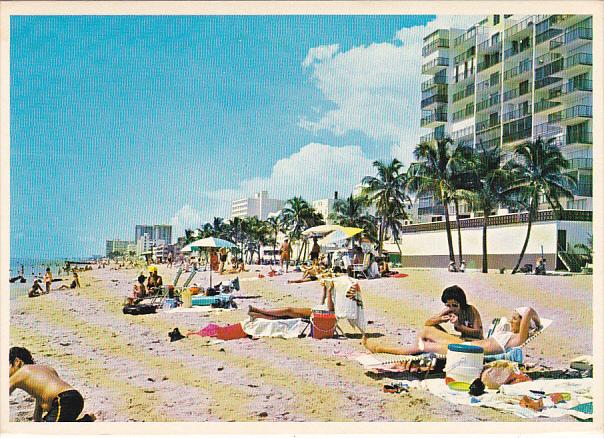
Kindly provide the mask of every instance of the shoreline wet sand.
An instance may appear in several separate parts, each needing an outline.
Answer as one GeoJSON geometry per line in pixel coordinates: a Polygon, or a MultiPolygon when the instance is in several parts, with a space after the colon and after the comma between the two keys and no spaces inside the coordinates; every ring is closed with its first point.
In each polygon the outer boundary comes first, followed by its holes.
{"type": "MultiPolygon", "coordinates": [[[[160,313],[141,316],[123,315],[122,309],[123,298],[129,293],[139,271],[133,269],[115,270],[109,268],[80,272],[82,289],[58,291],[33,299],[18,297],[11,301],[11,345],[28,347],[37,361],[55,367],[60,375],[82,393],[86,401],[84,412],[94,412],[99,421],[527,421],[513,415],[482,408],[452,405],[425,392],[416,391],[403,395],[382,393],[382,385],[387,380],[375,380],[365,374],[360,365],[344,356],[363,351],[358,334],[348,339],[242,339],[209,346],[207,338],[195,337],[170,344],[167,333],[177,326],[181,332],[196,330],[212,322],[223,325],[245,320],[248,305],[260,307],[310,307],[318,303],[322,292],[317,282],[287,285],[287,280],[299,278],[301,273],[258,279],[258,268],[266,275],[267,267],[250,266],[251,271],[240,275],[241,291],[235,293],[238,309],[197,313],[160,313]]],[[[541,315],[554,321],[551,327],[525,348],[526,361],[554,368],[566,368],[573,357],[592,353],[592,277],[579,275],[546,277],[504,274],[450,273],[443,270],[407,269],[408,278],[361,280],[369,335],[391,344],[410,345],[425,319],[443,307],[439,296],[444,287],[457,283],[465,290],[469,301],[480,310],[485,326],[495,317],[508,316],[512,308],[527,305],[534,307],[541,315]]],[[[10,421],[31,421],[34,400],[17,390],[10,398],[10,421]]],[[[159,272],[166,284],[170,283],[176,271],[160,265],[159,272]]],[[[192,282],[208,286],[208,273],[199,273],[192,282]]],[[[213,275],[214,282],[221,282],[237,275],[213,275]]],[[[342,323],[344,332],[354,333],[347,323],[342,323]]],[[[570,416],[559,421],[574,421],[570,416]]]]}

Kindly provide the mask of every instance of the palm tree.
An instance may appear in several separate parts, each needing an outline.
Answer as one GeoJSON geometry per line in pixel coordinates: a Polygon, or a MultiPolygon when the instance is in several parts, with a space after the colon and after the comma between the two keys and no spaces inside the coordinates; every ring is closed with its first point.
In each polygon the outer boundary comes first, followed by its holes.
{"type": "Polygon", "coordinates": [[[532,223],[536,218],[539,206],[539,198],[543,197],[552,210],[559,211],[563,209],[559,201],[561,197],[572,198],[576,180],[571,174],[563,172],[569,167],[569,161],[565,159],[558,145],[552,140],[544,141],[540,137],[536,140],[520,144],[514,149],[515,160],[511,161],[508,166],[512,177],[512,185],[508,190],[510,194],[516,195],[528,208],[528,226],[526,236],[516,265],[512,271],[513,274],[517,272],[525,253],[530,237],[532,223]]]}
{"type": "MultiPolygon", "coordinates": [[[[301,197],[294,197],[285,202],[286,204],[282,211],[284,222],[289,230],[289,236],[292,242],[299,240],[302,236],[302,231],[309,227],[323,223],[322,218],[312,207],[310,204],[301,197]]],[[[305,241],[300,248],[297,260],[297,263],[299,263],[307,242],[305,241]]]]}
{"type": "Polygon", "coordinates": [[[475,208],[483,213],[482,258],[482,272],[487,274],[488,270],[487,234],[488,224],[488,220],[491,212],[497,208],[500,202],[504,202],[510,199],[505,193],[509,181],[509,173],[500,166],[500,150],[499,146],[485,146],[481,141],[475,151],[472,161],[467,164],[470,166],[471,172],[467,174],[467,178],[469,190],[465,192],[475,208]]]}
{"type": "MultiPolygon", "coordinates": [[[[336,224],[347,227],[353,227],[362,228],[364,231],[360,233],[360,237],[366,237],[368,238],[375,226],[375,217],[367,213],[367,199],[364,195],[356,196],[350,194],[347,198],[334,201],[333,210],[329,217],[336,224]]],[[[353,246],[355,239],[353,237],[353,246]]]]}
{"type": "Polygon", "coordinates": [[[377,170],[377,176],[367,176],[362,179],[362,184],[364,185],[363,192],[367,197],[369,201],[375,204],[377,213],[381,219],[378,236],[378,251],[381,257],[384,237],[388,224],[389,220],[388,216],[393,212],[405,211],[403,207],[408,199],[406,192],[406,188],[407,180],[406,176],[402,171],[402,164],[398,159],[394,159],[389,163],[385,163],[381,161],[374,161],[373,165],[377,170]]]}
{"type": "Polygon", "coordinates": [[[414,150],[414,155],[418,162],[411,165],[408,172],[409,178],[408,184],[410,189],[418,195],[427,194],[433,194],[442,203],[444,210],[447,240],[448,244],[450,261],[455,262],[451,232],[449,209],[452,193],[451,183],[452,179],[453,165],[455,158],[451,148],[452,140],[448,137],[443,139],[430,142],[424,142],[419,144],[414,150]]]}
{"type": "Polygon", "coordinates": [[[402,251],[399,242],[400,236],[402,232],[402,228],[405,220],[409,217],[405,209],[406,206],[412,204],[408,197],[407,200],[404,204],[398,204],[392,207],[392,209],[387,216],[386,226],[390,231],[399,251],[399,254],[402,261],[402,251]]]}

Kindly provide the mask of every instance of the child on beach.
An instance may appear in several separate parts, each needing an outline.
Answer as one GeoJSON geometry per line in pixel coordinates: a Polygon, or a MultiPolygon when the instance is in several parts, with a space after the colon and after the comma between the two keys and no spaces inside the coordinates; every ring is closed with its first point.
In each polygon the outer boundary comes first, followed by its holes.
{"type": "Polygon", "coordinates": [[[44,293],[44,291],[39,283],[39,279],[35,278],[32,287],[28,293],[28,297],[32,298],[33,297],[37,297],[44,293]]]}
{"type": "Polygon", "coordinates": [[[77,419],[85,405],[82,395],[71,386],[60,378],[55,370],[48,366],[35,364],[31,354],[27,349],[20,347],[12,347],[9,351],[9,376],[10,380],[9,395],[16,389],[22,389],[35,399],[35,407],[32,419],[36,422],[90,422],[96,419],[94,415],[85,414],[81,419],[77,419]],[[45,411],[46,415],[42,416],[45,411]]]}

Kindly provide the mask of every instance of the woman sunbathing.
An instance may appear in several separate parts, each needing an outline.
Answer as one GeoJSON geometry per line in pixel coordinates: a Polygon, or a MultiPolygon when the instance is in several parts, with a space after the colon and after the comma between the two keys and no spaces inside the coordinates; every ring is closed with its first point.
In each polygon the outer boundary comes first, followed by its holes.
{"type": "MultiPolygon", "coordinates": [[[[291,307],[276,309],[265,310],[265,309],[256,308],[250,305],[248,309],[248,315],[253,318],[272,319],[310,318],[313,310],[310,308],[295,308],[291,307]]],[[[327,282],[323,284],[323,295],[321,301],[322,305],[326,305],[327,311],[334,312],[333,290],[334,286],[333,282],[327,282]]]]}
{"type": "MultiPolygon", "coordinates": [[[[497,354],[504,353],[507,349],[520,346],[529,338],[533,329],[539,329],[541,325],[539,316],[534,309],[527,307],[521,307],[514,310],[510,322],[498,325],[494,333],[487,339],[468,342],[466,344],[477,346],[483,348],[485,354],[497,354]]],[[[362,340],[364,346],[373,353],[385,353],[401,355],[411,355],[426,352],[431,352],[446,355],[450,343],[456,344],[460,343],[460,339],[433,326],[425,326],[418,335],[417,345],[412,347],[393,347],[370,344],[366,339],[362,340]]]]}
{"type": "Polygon", "coordinates": [[[304,272],[302,278],[297,280],[288,280],[288,283],[300,283],[312,281],[316,281],[323,270],[319,264],[318,265],[318,260],[315,259],[310,267],[301,267],[304,272]]]}

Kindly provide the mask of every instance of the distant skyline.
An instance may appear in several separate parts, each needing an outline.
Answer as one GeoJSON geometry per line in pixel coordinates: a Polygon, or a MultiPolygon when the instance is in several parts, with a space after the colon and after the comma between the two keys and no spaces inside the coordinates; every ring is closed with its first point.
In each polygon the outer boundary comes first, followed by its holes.
{"type": "Polygon", "coordinates": [[[74,257],[103,253],[105,239],[130,239],[137,224],[173,224],[173,241],[188,227],[198,226],[216,216],[229,217],[231,200],[266,189],[271,197],[286,199],[299,194],[310,200],[333,196],[334,189],[346,197],[363,176],[372,173],[372,160],[398,158],[407,166],[420,135],[419,118],[422,37],[435,28],[453,25],[464,29],[480,17],[384,16],[16,16],[11,18],[11,178],[11,257],[74,257]]]}

